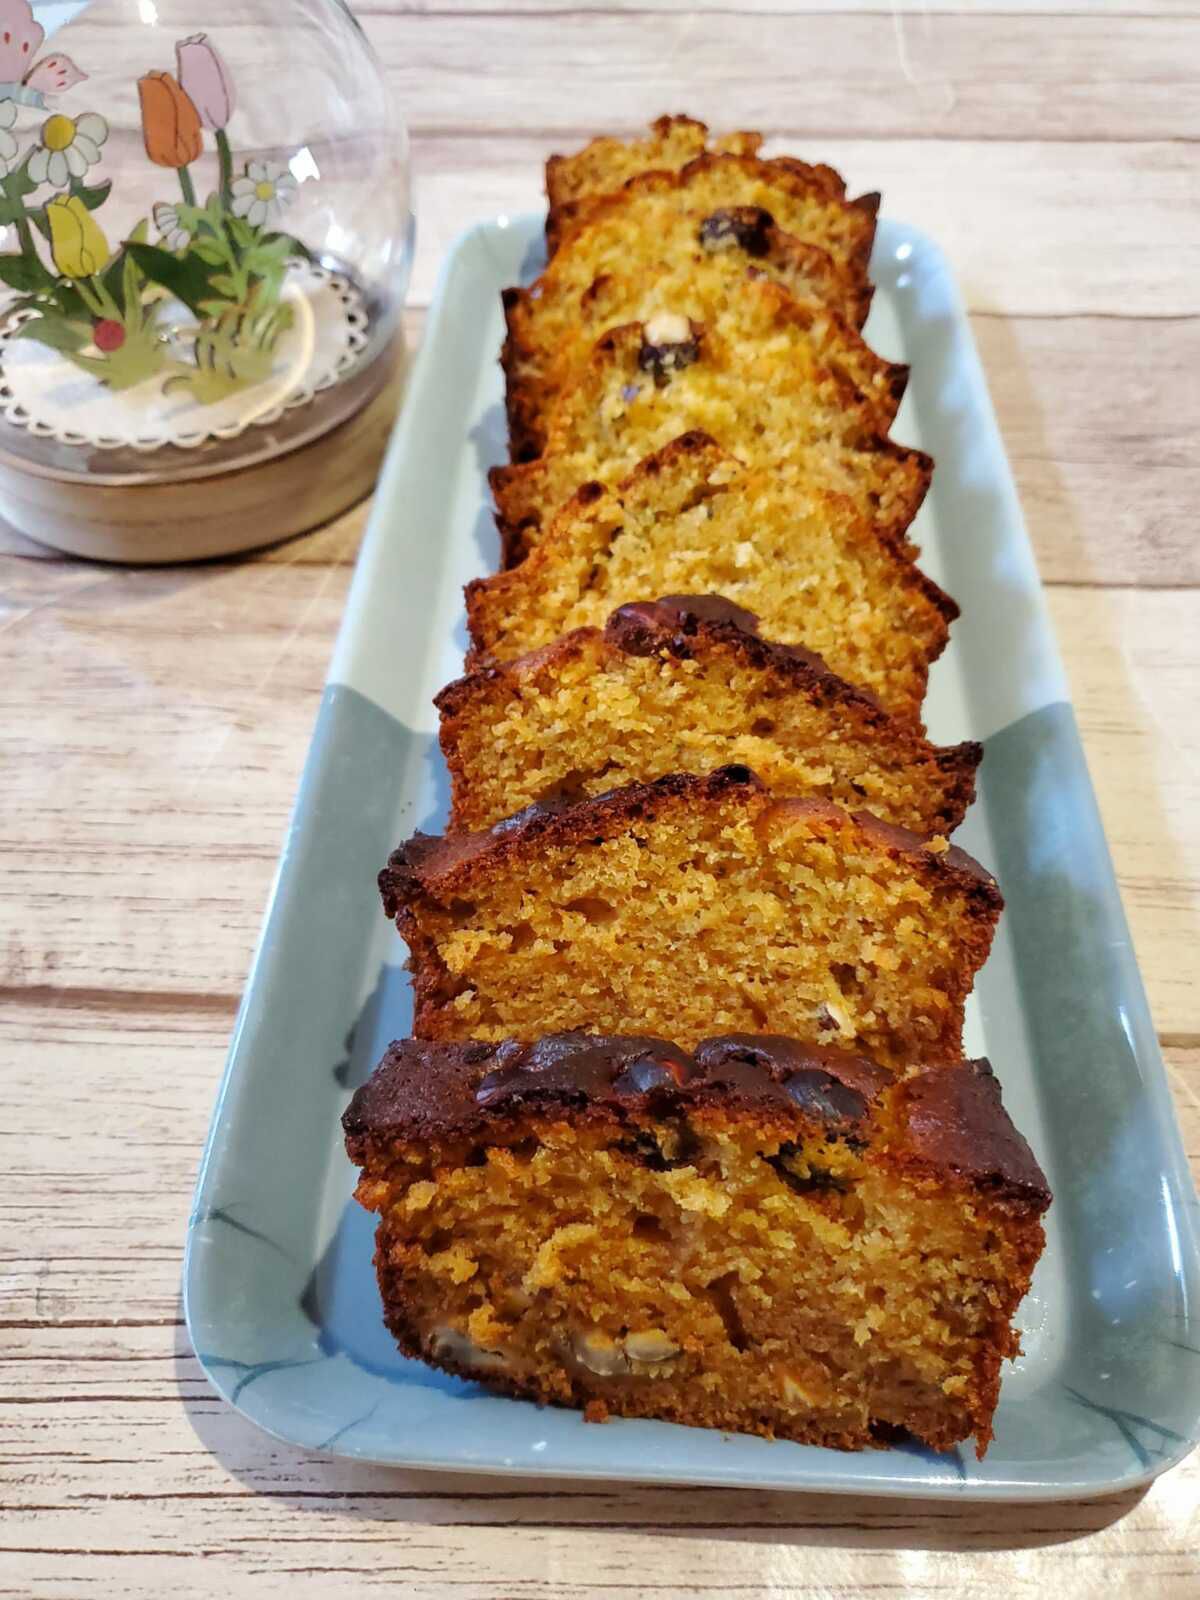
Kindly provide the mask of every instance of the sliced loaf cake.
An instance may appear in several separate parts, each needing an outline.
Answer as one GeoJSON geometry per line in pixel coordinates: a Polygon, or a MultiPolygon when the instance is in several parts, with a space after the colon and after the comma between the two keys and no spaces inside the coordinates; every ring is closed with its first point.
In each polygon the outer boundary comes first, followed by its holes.
{"type": "Polygon", "coordinates": [[[610,207],[572,237],[533,286],[504,291],[507,332],[503,355],[512,459],[530,460],[545,449],[549,415],[556,397],[585,364],[598,338],[608,329],[637,320],[649,326],[653,345],[670,343],[663,333],[674,327],[680,340],[690,337],[690,322],[712,327],[719,335],[732,312],[738,337],[739,284],[748,277],[776,282],[805,304],[807,332],[823,363],[854,385],[875,407],[879,431],[887,432],[902,394],[907,370],[875,356],[856,331],[859,309],[826,251],[782,231],[762,207],[732,207],[702,215],[678,205],[678,192],[649,189],[610,207]]]}
{"type": "Polygon", "coordinates": [[[903,536],[925,495],[933,467],[929,457],[891,442],[881,427],[879,405],[824,361],[811,335],[814,312],[774,282],[743,280],[717,328],[664,318],[615,328],[598,341],[579,377],[561,392],[547,422],[545,454],[534,461],[493,468],[490,477],[508,565],[525,557],[547,522],[583,482],[618,483],[643,458],[690,430],[702,430],[746,464],[765,467],[794,490],[817,489],[843,493],[879,529],[903,536]]]}
{"type": "Polygon", "coordinates": [[[925,834],[949,833],[957,826],[973,796],[980,745],[931,746],[909,720],[887,715],[874,698],[833,674],[820,657],[800,647],[763,640],[755,617],[717,596],[672,597],[620,606],[600,628],[579,628],[528,656],[465,676],[439,693],[441,743],[452,780],[451,829],[483,829],[532,802],[555,796],[578,798],[677,771],[702,773],[730,763],[749,765],[777,796],[818,796],[925,834]]]}
{"type": "Polygon", "coordinates": [[[564,1035],[492,1045],[398,1042],[343,1118],[349,1157],[363,1169],[356,1198],[379,1217],[376,1263],[385,1317],[403,1352],[507,1393],[585,1409],[591,1421],[621,1414],[782,1437],[843,1449],[886,1446],[903,1430],[940,1451],[973,1434],[980,1457],[990,1437],[1002,1363],[1020,1348],[1012,1320],[1044,1243],[1040,1218],[1051,1198],[1037,1161],[1004,1112],[997,1083],[984,1060],[918,1069],[901,1082],[866,1059],[774,1036],[708,1037],[691,1054],[659,1038],[564,1035]]]}
{"type": "Polygon", "coordinates": [[[837,675],[872,692],[889,711],[919,720],[930,664],[944,648],[957,607],[914,563],[904,538],[868,521],[844,495],[797,489],[774,470],[749,471],[698,430],[682,437],[645,461],[615,490],[589,483],[563,509],[528,558],[509,570],[470,583],[466,591],[473,668],[525,654],[580,626],[601,627],[616,606],[657,594],[719,594],[757,615],[764,638],[817,651],[837,675]]]}
{"type": "Polygon", "coordinates": [[[647,1029],[690,1045],[713,1030],[778,1032],[861,1049],[889,1065],[960,1057],[964,1000],[987,953],[1002,903],[993,878],[961,850],[819,800],[774,798],[745,767],[727,767],[705,777],[675,775],[565,806],[534,806],[482,833],[416,837],[395,852],[379,879],[384,905],[410,946],[417,1035],[445,1040],[500,1039],[575,1028],[618,1033],[647,1029]]]}

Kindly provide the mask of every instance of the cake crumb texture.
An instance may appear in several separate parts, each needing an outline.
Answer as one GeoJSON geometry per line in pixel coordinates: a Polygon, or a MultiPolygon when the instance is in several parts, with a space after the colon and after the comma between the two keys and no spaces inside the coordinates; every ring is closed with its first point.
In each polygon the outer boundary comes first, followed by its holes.
{"type": "Polygon", "coordinates": [[[344,1118],[350,1157],[363,1168],[357,1198],[379,1216],[376,1262],[387,1322],[405,1352],[512,1394],[584,1408],[588,1417],[645,1416],[850,1449],[887,1445],[903,1429],[939,1451],[973,1435],[981,1457],[990,1437],[1001,1363],[1020,1348],[1011,1322],[1043,1244],[1040,1217],[1050,1199],[1040,1168],[1006,1116],[986,1062],[961,1062],[894,1077],[868,1061],[774,1037],[707,1038],[692,1056],[655,1037],[599,1038],[576,1034],[495,1046],[397,1043],[344,1118]],[[919,1135],[912,1132],[913,1104],[923,1107],[919,1135]]]}

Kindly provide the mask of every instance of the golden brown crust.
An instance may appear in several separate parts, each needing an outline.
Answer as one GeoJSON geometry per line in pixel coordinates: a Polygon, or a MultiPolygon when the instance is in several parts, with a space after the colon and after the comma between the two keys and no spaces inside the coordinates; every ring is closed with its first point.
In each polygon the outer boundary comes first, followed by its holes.
{"type": "MultiPolygon", "coordinates": [[[[455,940],[458,926],[472,926],[479,898],[495,889],[503,896],[535,872],[566,871],[566,863],[582,863],[609,841],[647,840],[661,824],[664,860],[672,848],[672,831],[695,824],[729,831],[748,826],[757,842],[737,846],[753,882],[793,832],[821,859],[849,850],[876,863],[876,871],[912,875],[918,901],[957,907],[948,966],[939,967],[943,998],[930,1003],[932,978],[907,980],[919,1000],[913,1015],[934,1003],[925,1036],[937,1031],[936,1057],[947,1060],[961,1053],[962,1007],[975,973],[985,960],[1003,902],[993,877],[962,850],[817,799],[776,799],[746,767],[729,766],[704,776],[674,774],[579,801],[539,803],[479,834],[417,835],[393,853],[378,879],[384,908],[410,947],[417,1036],[447,1039],[469,1036],[473,1025],[455,1003],[469,978],[475,1004],[495,1014],[497,1027],[504,1021],[504,1000],[491,965],[483,974],[471,956],[455,972],[443,957],[441,939],[455,940]]],[[[538,958],[538,972],[573,1010],[569,1023],[543,1018],[551,1026],[622,1028],[641,974],[611,970],[604,977],[611,1012],[589,1016],[574,993],[564,989],[567,967],[579,958],[574,955],[538,958]]],[[[912,1048],[899,1015],[882,1018],[865,999],[866,1032],[850,1026],[843,1036],[895,1059],[912,1048]]],[[[629,884],[614,892],[648,895],[659,858],[643,843],[629,884]]],[[[790,890],[785,915],[805,942],[812,939],[808,917],[790,890]]],[[[731,1018],[757,1014],[740,996],[739,979],[725,975],[731,1018]]],[[[765,1008],[789,1028],[791,998],[774,987],[765,1008]]],[[[669,997],[662,985],[676,982],[673,969],[657,978],[656,1003],[675,1014],[683,993],[669,997]]],[[[664,951],[674,936],[672,916],[665,912],[657,938],[664,951]]],[[[922,963],[931,963],[934,943],[923,934],[917,954],[922,963]]],[[[505,955],[508,983],[520,986],[514,956],[505,955]]],[[[893,989],[888,967],[870,983],[893,989]]],[[[517,996],[521,1008],[534,1003],[532,989],[517,996]]],[[[940,911],[938,923],[946,937],[948,911],[940,911]]],[[[808,1012],[796,988],[797,1017],[808,1012]]],[[[665,1025],[658,1017],[645,1016],[649,1027],[665,1025]]],[[[821,953],[821,972],[835,958],[821,953]]],[[[738,959],[750,960],[745,944],[738,959]]]]}
{"type": "MultiPolygon", "coordinates": [[[[799,701],[828,717],[824,740],[811,749],[811,760],[833,798],[881,811],[895,786],[894,818],[929,833],[952,833],[973,799],[982,746],[970,742],[942,749],[930,745],[908,721],[890,716],[872,696],[843,680],[810,650],[762,639],[753,616],[714,596],[671,597],[654,602],[635,602],[616,608],[603,629],[580,628],[519,659],[475,672],[448,685],[434,700],[441,714],[440,741],[452,781],[450,829],[475,829],[562,786],[581,794],[662,775],[677,766],[694,772],[740,759],[759,759],[735,743],[769,708],[772,733],[799,701]],[[589,683],[587,743],[569,722],[557,739],[536,740],[540,788],[513,797],[503,790],[489,806],[497,763],[514,745],[510,718],[530,715],[528,701],[549,698],[573,663],[580,663],[589,683]],[[600,682],[608,673],[619,679],[629,656],[656,658],[662,680],[672,686],[660,726],[657,701],[641,692],[637,739],[624,738],[616,722],[604,736],[600,682]],[[724,692],[748,671],[759,675],[754,692],[731,722],[724,714],[711,739],[704,741],[707,682],[724,692]],[[673,737],[682,719],[694,732],[683,751],[673,737]],[[602,765],[594,779],[585,751],[593,746],[602,765]],[[703,679],[679,671],[675,663],[696,663],[703,679]],[[642,750],[657,765],[639,765],[642,750]],[[487,742],[486,729],[504,729],[487,742]],[[855,773],[873,786],[865,791],[855,773]]],[[[811,787],[786,786],[779,774],[810,752],[788,746],[769,780],[781,795],[811,792],[811,787]]],[[[546,715],[559,724],[563,713],[553,708],[546,715]]]]}
{"type": "MultiPolygon", "coordinates": [[[[554,212],[582,196],[610,192],[641,170],[674,170],[709,151],[709,130],[704,123],[683,114],[658,116],[650,125],[648,138],[626,141],[610,136],[598,136],[571,156],[551,155],[545,165],[545,184],[550,213],[547,223],[548,245],[554,228],[554,212]]],[[[751,131],[737,131],[714,140],[711,149],[755,156],[762,142],[761,134],[751,131]]]]}
{"type": "Polygon", "coordinates": [[[849,273],[865,280],[874,237],[879,195],[871,194],[848,201],[843,178],[833,169],[823,164],[810,164],[788,157],[763,160],[750,150],[702,152],[674,171],[658,167],[641,170],[608,190],[583,194],[551,206],[546,231],[548,253],[552,256],[580,228],[587,225],[614,193],[624,193],[638,184],[676,181],[685,187],[699,174],[726,174],[730,184],[750,181],[774,187],[783,203],[804,204],[831,217],[844,244],[841,253],[849,273]]]}

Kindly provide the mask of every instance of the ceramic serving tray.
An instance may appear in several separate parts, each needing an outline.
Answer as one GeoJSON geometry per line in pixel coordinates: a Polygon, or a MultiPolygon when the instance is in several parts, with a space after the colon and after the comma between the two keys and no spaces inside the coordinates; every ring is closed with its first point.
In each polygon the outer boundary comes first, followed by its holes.
{"type": "Polygon", "coordinates": [[[867,336],[881,355],[911,363],[913,377],[893,434],[937,458],[933,489],[915,529],[926,569],[959,600],[964,614],[933,674],[927,710],[931,738],[985,742],[979,800],[956,839],[997,873],[1008,907],[968,1013],[967,1051],[993,1060],[1010,1110],[1044,1165],[1055,1194],[1045,1254],[1019,1316],[1025,1352],[1005,1377],[992,1446],[981,1463],[967,1446],[943,1456],[918,1446],[853,1454],[631,1419],[590,1426],[577,1413],[501,1398],[398,1355],[382,1324],[372,1267],[373,1219],[356,1207],[338,1120],[350,1095],[412,1018],[404,948],[380,910],[374,879],[392,847],[415,829],[440,830],[448,797],[430,697],[460,671],[465,639],[461,585],[497,565],[485,470],[504,457],[499,290],[538,271],[541,218],[498,219],[467,231],[450,253],[380,484],[203,1159],[185,1266],[186,1318],[197,1354],[215,1388],[259,1426],[302,1447],[406,1467],[972,1499],[1040,1499],[1105,1493],[1143,1483],[1183,1456],[1200,1434],[1200,1351],[1197,1205],[1034,563],[968,325],[945,262],[930,241],[898,222],[881,225],[872,270],[878,287],[867,336]]]}

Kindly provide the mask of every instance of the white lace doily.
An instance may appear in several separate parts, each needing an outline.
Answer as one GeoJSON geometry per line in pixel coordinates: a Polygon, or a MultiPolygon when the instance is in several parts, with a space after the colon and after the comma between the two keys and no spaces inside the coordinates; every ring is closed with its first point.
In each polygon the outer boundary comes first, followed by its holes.
{"type": "MultiPolygon", "coordinates": [[[[202,404],[186,392],[163,393],[161,381],[154,379],[115,393],[45,344],[12,337],[12,330],[33,313],[15,313],[0,337],[0,417],[32,434],[69,444],[153,450],[165,445],[196,447],[211,439],[232,439],[250,427],[275,422],[285,411],[307,403],[318,391],[329,388],[352,367],[367,343],[369,318],[360,292],[348,279],[300,259],[291,260],[282,296],[293,309],[293,325],[279,337],[270,377],[212,404],[202,404]]],[[[179,322],[187,322],[187,312],[179,306],[179,322]]]]}

